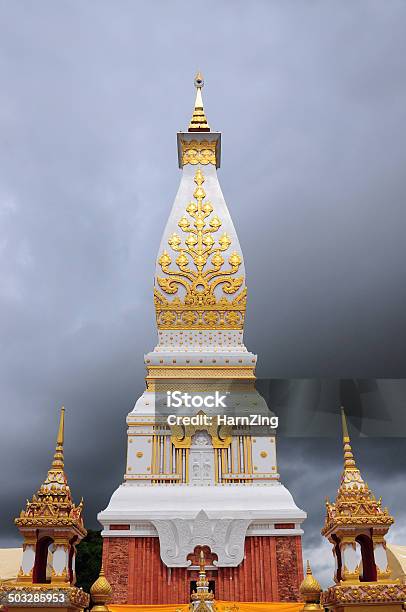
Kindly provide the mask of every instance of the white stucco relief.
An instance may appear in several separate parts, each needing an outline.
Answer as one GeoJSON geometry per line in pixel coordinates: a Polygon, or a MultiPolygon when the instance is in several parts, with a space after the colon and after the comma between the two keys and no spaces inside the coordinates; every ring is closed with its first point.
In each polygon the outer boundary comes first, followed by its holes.
{"type": "Polygon", "coordinates": [[[216,554],[218,559],[214,564],[224,567],[236,567],[242,562],[244,555],[244,545],[246,533],[251,519],[210,519],[202,509],[193,520],[184,519],[158,520],[151,521],[157,530],[160,542],[161,560],[169,567],[188,567],[192,562],[186,558],[194,551],[196,546],[209,546],[212,552],[216,554]]]}

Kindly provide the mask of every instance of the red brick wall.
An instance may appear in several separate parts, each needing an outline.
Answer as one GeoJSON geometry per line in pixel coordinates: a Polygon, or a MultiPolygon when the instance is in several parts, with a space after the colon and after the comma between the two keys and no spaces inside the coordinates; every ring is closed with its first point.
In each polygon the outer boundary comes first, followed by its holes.
{"type": "Polygon", "coordinates": [[[299,600],[299,588],[300,584],[303,579],[303,564],[302,557],[301,540],[300,536],[283,537],[279,536],[275,538],[277,565],[278,586],[279,598],[280,601],[286,601],[299,600]],[[291,570],[295,567],[295,571],[291,570]]]}
{"type": "MultiPolygon", "coordinates": [[[[246,538],[244,561],[237,568],[220,568],[207,574],[208,580],[215,580],[216,599],[230,601],[298,601],[298,589],[303,576],[300,536],[255,536],[246,538]]],[[[112,603],[157,604],[187,603],[190,599],[190,581],[198,578],[197,572],[181,568],[167,568],[160,559],[158,538],[148,537],[144,538],[110,537],[104,539],[103,554],[104,567],[108,579],[112,585],[114,593],[112,603]]]]}

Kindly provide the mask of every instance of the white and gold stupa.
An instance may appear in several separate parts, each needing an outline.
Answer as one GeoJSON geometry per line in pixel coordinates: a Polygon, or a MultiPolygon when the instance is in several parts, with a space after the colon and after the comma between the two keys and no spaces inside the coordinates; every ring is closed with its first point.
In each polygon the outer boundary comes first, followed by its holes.
{"type": "MultiPolygon", "coordinates": [[[[196,103],[188,131],[178,133],[178,159],[182,174],[179,188],[164,231],[156,263],[154,297],[159,344],[146,357],[146,389],[128,416],[128,452],[124,482],[114,493],[107,507],[98,517],[103,526],[105,571],[114,591],[115,603],[173,603],[189,600],[190,590],[198,576],[198,558],[203,549],[208,563],[207,572],[217,599],[260,601],[296,600],[302,576],[301,526],[306,514],[296,506],[290,492],[280,483],[276,460],[275,437],[269,432],[251,430],[249,426],[171,425],[157,417],[167,391],[179,391],[206,396],[216,390],[227,394],[230,410],[240,414],[258,413],[272,415],[265,402],[255,389],[256,356],[246,349],[243,338],[247,291],[242,250],[218,181],[217,170],[220,166],[221,134],[210,130],[202,102],[203,77],[199,74],[195,78],[196,103]]],[[[195,408],[192,413],[209,414],[210,410],[195,408]]]]}

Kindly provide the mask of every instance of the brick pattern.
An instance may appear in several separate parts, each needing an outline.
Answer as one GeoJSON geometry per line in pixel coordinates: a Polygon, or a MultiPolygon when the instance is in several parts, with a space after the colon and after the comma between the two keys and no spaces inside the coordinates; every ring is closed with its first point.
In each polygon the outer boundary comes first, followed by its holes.
{"type": "Polygon", "coordinates": [[[300,536],[281,537],[275,537],[277,565],[278,589],[280,601],[299,601],[299,587],[303,577],[303,572],[301,552],[301,545],[300,536]]]}
{"type": "MultiPolygon", "coordinates": [[[[299,601],[298,589],[303,576],[300,536],[277,537],[273,536],[253,536],[246,538],[244,561],[237,568],[223,568],[207,572],[208,580],[215,580],[215,593],[217,599],[229,601],[299,601]]],[[[167,568],[160,559],[159,542],[158,538],[149,537],[141,538],[121,538],[109,537],[104,539],[103,556],[106,575],[113,587],[114,593],[112,603],[144,604],[177,604],[190,602],[190,582],[198,579],[198,572],[180,568],[167,568]]]]}
{"type": "Polygon", "coordinates": [[[130,538],[111,537],[103,540],[103,563],[106,576],[113,588],[113,596],[111,603],[123,604],[127,603],[128,597],[129,569],[129,558],[130,538]]]}

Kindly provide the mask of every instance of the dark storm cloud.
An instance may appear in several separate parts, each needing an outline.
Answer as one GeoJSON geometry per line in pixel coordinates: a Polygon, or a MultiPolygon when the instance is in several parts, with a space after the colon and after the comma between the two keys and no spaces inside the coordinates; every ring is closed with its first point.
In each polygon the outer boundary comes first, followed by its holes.
{"type": "MultiPolygon", "coordinates": [[[[143,354],[153,347],[155,339],[151,290],[154,262],[160,238],[178,183],[175,132],[187,125],[193,102],[192,80],[197,67],[206,74],[205,105],[211,126],[223,131],[223,162],[219,177],[245,253],[249,291],[247,346],[259,354],[259,375],[266,377],[405,377],[405,245],[406,6],[403,2],[355,1],[349,6],[341,2],[206,2],[198,16],[188,2],[16,2],[0,4],[0,329],[1,439],[0,449],[3,543],[9,543],[15,532],[10,521],[44,476],[52,455],[59,405],[66,404],[66,463],[75,497],[85,496],[88,526],[96,526],[95,517],[122,478],[125,456],[125,417],[143,388],[143,354]]],[[[315,550],[324,494],[334,492],[340,460],[321,472],[318,468],[330,450],[328,443],[294,443],[287,439],[280,442],[280,469],[300,504],[311,514],[307,526],[309,548],[315,550]]],[[[400,441],[381,442],[388,458],[385,471],[373,459],[377,446],[371,440],[365,464],[377,480],[377,493],[385,493],[402,514],[397,487],[405,458],[388,451],[400,441]]]]}

